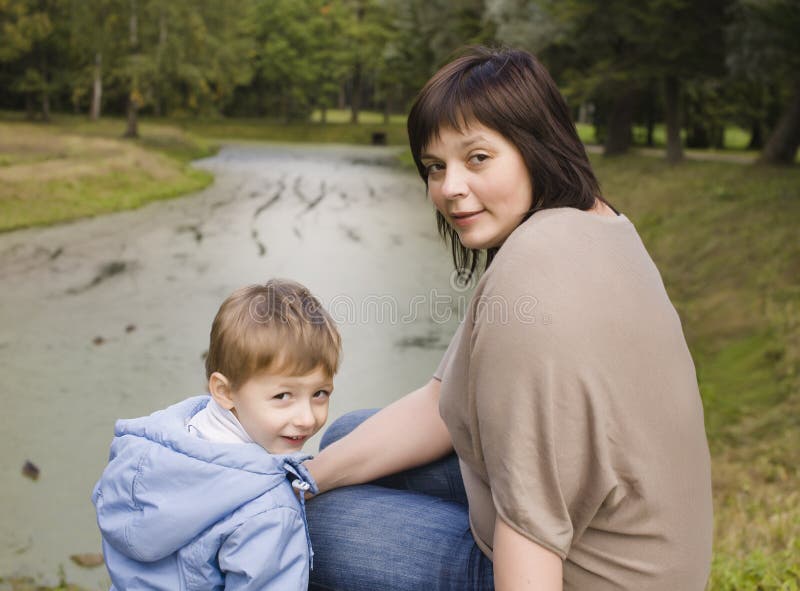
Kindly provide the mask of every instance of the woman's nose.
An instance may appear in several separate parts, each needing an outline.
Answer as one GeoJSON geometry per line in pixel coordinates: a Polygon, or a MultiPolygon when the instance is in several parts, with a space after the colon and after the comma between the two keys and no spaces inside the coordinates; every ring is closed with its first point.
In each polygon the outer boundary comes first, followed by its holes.
{"type": "Polygon", "coordinates": [[[443,196],[450,199],[456,199],[467,195],[469,191],[464,171],[457,168],[459,167],[449,167],[444,171],[445,175],[441,187],[443,196]]]}

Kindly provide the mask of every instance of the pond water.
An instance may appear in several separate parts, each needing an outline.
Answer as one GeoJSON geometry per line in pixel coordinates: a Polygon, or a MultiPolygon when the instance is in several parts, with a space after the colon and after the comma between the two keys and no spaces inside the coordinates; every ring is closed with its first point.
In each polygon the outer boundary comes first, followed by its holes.
{"type": "MultiPolygon", "coordinates": [[[[393,166],[392,149],[333,146],[236,145],[227,145],[215,156],[195,164],[214,173],[217,181],[203,192],[129,211],[47,228],[0,234],[0,373],[2,377],[0,527],[0,577],[32,576],[46,585],[55,583],[62,568],[67,580],[95,590],[109,588],[104,568],[85,569],[72,564],[69,555],[101,551],[90,493],[106,462],[115,419],[144,415],[205,389],[203,363],[211,321],[221,301],[235,288],[275,277],[293,278],[307,285],[329,309],[343,332],[344,356],[331,405],[331,419],[355,408],[382,406],[421,385],[435,369],[469,297],[452,277],[449,253],[436,234],[433,212],[418,176],[393,166]],[[21,469],[29,460],[40,470],[37,480],[24,476],[21,469]]],[[[305,450],[315,452],[318,437],[305,450]]]]}

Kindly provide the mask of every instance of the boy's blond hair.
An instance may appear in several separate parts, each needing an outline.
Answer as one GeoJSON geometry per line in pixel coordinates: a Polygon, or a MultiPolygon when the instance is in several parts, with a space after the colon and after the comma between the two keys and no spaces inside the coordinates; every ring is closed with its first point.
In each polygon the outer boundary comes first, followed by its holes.
{"type": "Polygon", "coordinates": [[[341,339],[333,320],[307,288],[294,281],[273,278],[263,285],[251,285],[237,290],[224,301],[216,315],[211,328],[209,349],[206,359],[206,376],[208,380],[213,372],[221,372],[229,381],[232,389],[236,389],[253,376],[263,371],[271,371],[296,375],[306,375],[320,366],[332,378],[338,369],[341,344],[341,339]]]}

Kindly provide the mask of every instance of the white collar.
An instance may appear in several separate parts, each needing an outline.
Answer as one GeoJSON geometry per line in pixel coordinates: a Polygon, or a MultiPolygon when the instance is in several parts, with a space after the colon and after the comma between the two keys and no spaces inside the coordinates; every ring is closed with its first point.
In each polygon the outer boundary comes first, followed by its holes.
{"type": "Polygon", "coordinates": [[[188,430],[203,439],[214,442],[223,443],[254,443],[234,414],[217,403],[212,397],[205,408],[194,415],[189,421],[187,425],[188,430]]]}

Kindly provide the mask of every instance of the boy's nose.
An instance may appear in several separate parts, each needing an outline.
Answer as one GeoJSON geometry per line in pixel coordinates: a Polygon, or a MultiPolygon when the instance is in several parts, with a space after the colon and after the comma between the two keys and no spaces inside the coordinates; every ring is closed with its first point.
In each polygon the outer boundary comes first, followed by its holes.
{"type": "Polygon", "coordinates": [[[308,429],[312,428],[314,425],[316,420],[313,412],[310,406],[302,405],[294,415],[294,425],[299,428],[308,429]]]}

